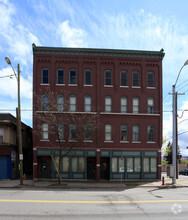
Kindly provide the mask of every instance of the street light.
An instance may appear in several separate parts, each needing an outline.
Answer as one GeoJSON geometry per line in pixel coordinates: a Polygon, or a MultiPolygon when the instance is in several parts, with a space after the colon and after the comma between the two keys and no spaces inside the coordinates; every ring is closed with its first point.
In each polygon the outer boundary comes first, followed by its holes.
{"type": "Polygon", "coordinates": [[[179,78],[181,72],[184,66],[188,65],[188,59],[181,68],[178,75],[175,83],[172,87],[172,98],[173,96],[172,104],[173,120],[173,140],[172,153],[172,157],[173,155],[172,161],[174,169],[174,175],[172,181],[173,184],[176,184],[176,166],[177,154],[176,149],[177,151],[177,134],[176,136],[177,132],[177,93],[175,91],[175,87],[179,78]]]}
{"type": "Polygon", "coordinates": [[[21,116],[20,99],[20,66],[18,63],[18,71],[17,75],[13,67],[9,58],[7,57],[5,57],[6,62],[10,65],[12,69],[17,80],[18,94],[18,115],[17,113],[18,117],[18,134],[19,150],[19,155],[20,171],[20,185],[24,184],[23,183],[23,161],[22,144],[22,140],[21,123],[21,116]]]}

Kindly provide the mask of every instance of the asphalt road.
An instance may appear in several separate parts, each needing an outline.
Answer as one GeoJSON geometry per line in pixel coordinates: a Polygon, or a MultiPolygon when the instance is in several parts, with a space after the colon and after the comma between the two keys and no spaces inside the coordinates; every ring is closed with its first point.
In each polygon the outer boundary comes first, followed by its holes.
{"type": "Polygon", "coordinates": [[[168,189],[148,188],[142,187],[144,188],[132,188],[121,190],[78,190],[62,190],[20,189],[0,189],[0,219],[78,219],[121,219],[187,219],[188,213],[188,192],[187,188],[174,188],[168,189]]]}

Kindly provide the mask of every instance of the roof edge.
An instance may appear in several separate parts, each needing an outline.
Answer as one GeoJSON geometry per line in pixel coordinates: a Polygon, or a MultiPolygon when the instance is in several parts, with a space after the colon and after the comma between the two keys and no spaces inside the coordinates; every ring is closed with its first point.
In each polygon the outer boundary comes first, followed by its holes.
{"type": "Polygon", "coordinates": [[[115,49],[111,49],[83,48],[79,48],[59,47],[47,47],[37,46],[33,43],[32,45],[33,49],[33,54],[44,54],[63,55],[76,55],[95,56],[114,56],[125,57],[144,58],[155,58],[160,59],[162,60],[165,55],[164,50],[162,49],[159,51],[155,51],[135,50],[127,50],[115,49]]]}

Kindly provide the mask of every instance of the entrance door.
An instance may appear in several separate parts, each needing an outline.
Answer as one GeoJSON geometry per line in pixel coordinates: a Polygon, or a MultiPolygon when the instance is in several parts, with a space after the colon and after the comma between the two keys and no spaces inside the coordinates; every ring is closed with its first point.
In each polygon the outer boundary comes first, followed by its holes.
{"type": "Polygon", "coordinates": [[[87,160],[87,179],[92,179],[90,180],[95,179],[96,164],[96,158],[92,157],[94,158],[91,157],[88,157],[87,160]]]}
{"type": "Polygon", "coordinates": [[[41,161],[40,170],[40,177],[43,178],[49,178],[49,161],[41,161]]]}
{"type": "Polygon", "coordinates": [[[100,178],[106,180],[108,180],[110,177],[110,169],[109,162],[109,158],[101,158],[100,161],[101,161],[100,164],[100,178]]]}

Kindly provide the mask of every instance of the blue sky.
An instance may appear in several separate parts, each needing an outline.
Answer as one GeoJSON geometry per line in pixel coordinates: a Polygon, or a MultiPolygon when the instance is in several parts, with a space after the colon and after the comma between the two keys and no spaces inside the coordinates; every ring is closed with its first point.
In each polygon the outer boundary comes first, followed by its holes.
{"type": "MultiPolygon", "coordinates": [[[[122,49],[145,50],[154,50],[159,51],[162,47],[166,53],[163,62],[163,133],[171,142],[172,132],[172,97],[168,94],[172,89],[180,69],[188,58],[188,15],[187,11],[188,5],[188,0],[118,0],[114,1],[108,0],[10,0],[0,0],[0,77],[12,74],[12,70],[5,62],[4,57],[9,56],[13,65],[16,69],[18,62],[21,67],[21,96],[22,120],[27,124],[32,126],[32,45],[34,43],[38,46],[103,48],[122,49]]],[[[15,115],[15,109],[17,105],[17,84],[15,79],[5,78],[0,78],[0,112],[9,112],[15,115]]],[[[185,94],[178,97],[178,115],[182,116],[182,110],[188,109],[188,66],[184,66],[177,84],[177,91],[185,94]]],[[[185,111],[182,118],[178,119],[178,132],[181,133],[188,130],[188,112],[185,111]]],[[[188,133],[179,135],[179,143],[182,154],[188,155],[188,150],[185,150],[188,145],[188,133]]]]}

